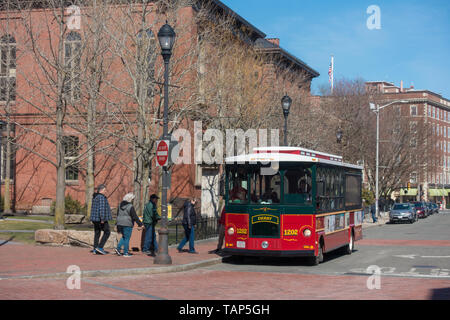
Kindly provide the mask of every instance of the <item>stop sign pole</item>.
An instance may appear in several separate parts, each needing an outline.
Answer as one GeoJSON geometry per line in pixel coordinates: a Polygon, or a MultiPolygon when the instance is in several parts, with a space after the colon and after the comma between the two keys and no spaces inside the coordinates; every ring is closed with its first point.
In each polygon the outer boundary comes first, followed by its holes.
{"type": "Polygon", "coordinates": [[[168,101],[169,71],[169,63],[176,34],[171,26],[166,23],[161,28],[158,33],[158,38],[162,51],[161,53],[164,61],[164,100],[163,123],[163,136],[162,141],[158,145],[163,149],[167,148],[167,156],[164,155],[165,150],[159,150],[161,151],[160,159],[162,166],[162,183],[161,206],[161,226],[159,230],[159,249],[154,260],[154,264],[172,264],[172,260],[168,251],[168,237],[169,233],[168,226],[167,191],[169,183],[168,161],[169,157],[169,143],[165,141],[170,140],[168,133],[168,109],[169,105],[168,101]]]}

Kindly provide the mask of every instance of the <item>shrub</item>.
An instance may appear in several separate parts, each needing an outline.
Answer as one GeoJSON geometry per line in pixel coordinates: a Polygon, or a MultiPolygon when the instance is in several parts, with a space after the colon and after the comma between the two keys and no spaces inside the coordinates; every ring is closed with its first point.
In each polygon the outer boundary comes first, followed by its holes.
{"type": "MultiPolygon", "coordinates": [[[[69,195],[68,194],[65,198],[65,214],[81,214],[86,215],[86,208],[78,201],[74,199],[69,195]]],[[[56,202],[54,201],[53,200],[51,208],[51,211],[54,215],[55,211],[55,206],[56,202]]]]}
{"type": "Polygon", "coordinates": [[[375,201],[375,197],[372,191],[371,191],[367,189],[363,189],[362,192],[362,198],[365,199],[365,203],[366,205],[370,205],[374,203],[375,201]]]}

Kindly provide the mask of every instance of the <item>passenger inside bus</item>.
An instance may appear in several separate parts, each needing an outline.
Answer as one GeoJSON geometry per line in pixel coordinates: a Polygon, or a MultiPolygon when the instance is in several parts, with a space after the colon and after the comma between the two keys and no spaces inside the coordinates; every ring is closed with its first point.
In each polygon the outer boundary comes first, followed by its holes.
{"type": "Polygon", "coordinates": [[[303,194],[309,194],[311,191],[311,186],[303,179],[302,178],[299,182],[298,191],[298,193],[303,194]]]}
{"type": "Polygon", "coordinates": [[[234,181],[236,182],[233,188],[230,192],[230,197],[231,201],[237,201],[235,200],[242,201],[246,200],[247,194],[247,189],[243,188],[242,185],[242,180],[240,179],[238,179],[234,181]]]}
{"type": "Polygon", "coordinates": [[[270,175],[261,175],[259,170],[252,173],[250,180],[251,194],[251,202],[255,204],[271,204],[280,203],[280,174],[270,175]]]}

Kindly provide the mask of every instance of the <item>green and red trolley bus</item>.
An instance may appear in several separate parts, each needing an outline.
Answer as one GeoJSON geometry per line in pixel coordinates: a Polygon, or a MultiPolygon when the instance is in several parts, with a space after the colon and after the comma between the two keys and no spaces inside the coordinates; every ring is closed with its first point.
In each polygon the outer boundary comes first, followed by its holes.
{"type": "Polygon", "coordinates": [[[265,256],[310,257],[312,264],[316,265],[323,261],[323,254],[341,247],[350,255],[354,248],[354,241],[362,239],[362,227],[363,215],[361,195],[362,166],[343,163],[342,157],[297,147],[269,147],[254,149],[254,153],[227,158],[225,166],[225,211],[226,215],[225,240],[224,252],[235,256],[265,256]]]}

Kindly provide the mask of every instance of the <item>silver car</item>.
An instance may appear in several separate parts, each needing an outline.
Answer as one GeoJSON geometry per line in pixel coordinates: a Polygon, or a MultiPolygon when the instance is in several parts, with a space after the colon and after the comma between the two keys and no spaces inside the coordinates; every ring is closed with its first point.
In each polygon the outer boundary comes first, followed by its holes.
{"type": "Polygon", "coordinates": [[[388,222],[393,223],[399,221],[407,221],[411,223],[413,223],[418,220],[418,218],[415,207],[413,204],[409,203],[397,203],[395,204],[394,204],[390,211],[390,221],[388,222]]]}

